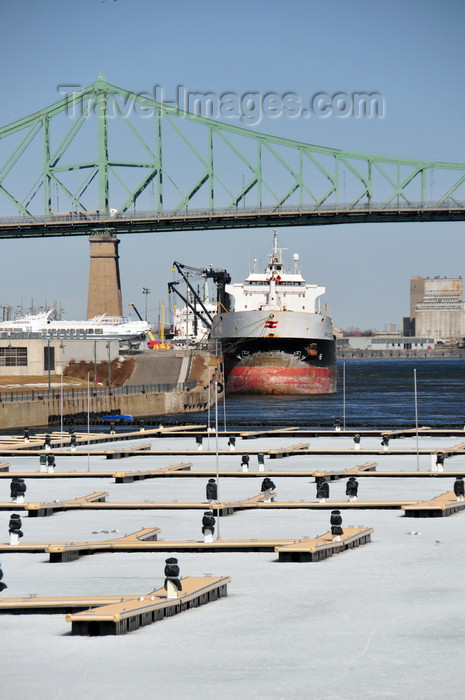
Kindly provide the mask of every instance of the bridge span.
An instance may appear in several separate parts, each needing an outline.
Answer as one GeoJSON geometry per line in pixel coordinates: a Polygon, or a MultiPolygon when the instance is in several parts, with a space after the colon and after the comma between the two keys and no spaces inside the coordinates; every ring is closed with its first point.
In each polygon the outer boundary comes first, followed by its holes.
{"type": "Polygon", "coordinates": [[[110,84],[101,75],[95,82],[36,112],[0,128],[0,238],[168,232],[173,231],[359,223],[465,220],[465,164],[352,152],[345,149],[321,146],[258,132],[226,120],[208,118],[110,84]]]}
{"type": "Polygon", "coordinates": [[[328,205],[310,208],[286,207],[272,207],[204,210],[127,212],[110,216],[106,213],[66,213],[44,216],[0,218],[0,238],[35,238],[40,237],[96,235],[103,233],[121,234],[152,233],[221,229],[306,226],[317,226],[335,224],[403,222],[465,221],[465,203],[450,202],[424,203],[420,202],[396,206],[380,203],[360,204],[356,206],[346,205],[328,205]]]}

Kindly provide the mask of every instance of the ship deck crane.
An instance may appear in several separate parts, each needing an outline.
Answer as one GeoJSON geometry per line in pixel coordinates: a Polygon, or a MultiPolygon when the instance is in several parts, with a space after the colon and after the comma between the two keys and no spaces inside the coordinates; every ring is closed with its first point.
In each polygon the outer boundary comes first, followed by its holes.
{"type": "Polygon", "coordinates": [[[229,296],[225,291],[225,285],[231,282],[231,278],[229,274],[226,270],[216,270],[212,268],[199,268],[186,265],[176,261],[172,264],[184,280],[194,299],[200,306],[204,313],[202,313],[193,305],[189,301],[176,287],[179,281],[175,281],[168,283],[168,292],[174,291],[202,322],[206,327],[211,328],[213,320],[211,315],[188,278],[184,271],[185,270],[197,273],[203,277],[213,279],[217,287],[217,303],[222,306],[225,310],[229,310],[229,296]]]}

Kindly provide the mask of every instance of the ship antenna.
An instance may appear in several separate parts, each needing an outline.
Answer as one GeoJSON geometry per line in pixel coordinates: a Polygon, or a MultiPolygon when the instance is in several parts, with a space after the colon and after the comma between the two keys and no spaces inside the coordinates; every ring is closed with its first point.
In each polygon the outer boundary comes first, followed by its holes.
{"type": "Polygon", "coordinates": [[[274,231],[274,257],[276,258],[278,250],[278,233],[276,229],[274,231]]]}

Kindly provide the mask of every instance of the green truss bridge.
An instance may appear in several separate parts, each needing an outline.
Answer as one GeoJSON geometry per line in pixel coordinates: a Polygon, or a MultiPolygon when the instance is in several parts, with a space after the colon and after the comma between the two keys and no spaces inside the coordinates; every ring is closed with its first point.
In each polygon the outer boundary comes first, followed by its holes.
{"type": "Polygon", "coordinates": [[[68,95],[50,106],[0,129],[0,238],[138,233],[231,228],[294,226],[365,222],[460,221],[465,220],[465,164],[414,160],[356,153],[267,135],[248,128],[185,111],[146,94],[139,94],[116,87],[99,78],[94,84],[68,95]]]}

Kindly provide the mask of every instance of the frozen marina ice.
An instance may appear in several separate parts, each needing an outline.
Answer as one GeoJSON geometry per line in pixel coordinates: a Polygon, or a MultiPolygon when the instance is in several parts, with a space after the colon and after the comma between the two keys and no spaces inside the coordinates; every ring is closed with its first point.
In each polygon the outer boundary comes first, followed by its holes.
{"type": "MultiPolygon", "coordinates": [[[[465,648],[462,612],[465,549],[463,514],[415,521],[414,529],[399,511],[343,511],[343,523],[374,527],[371,544],[318,563],[278,563],[275,553],[202,553],[178,555],[182,575],[201,576],[207,573],[232,576],[227,598],[120,637],[73,638],[64,615],[1,615],[0,622],[2,657],[2,691],[5,697],[80,700],[105,692],[114,700],[161,698],[175,692],[177,697],[207,700],[248,696],[260,699],[315,698],[345,700],[389,698],[434,699],[444,694],[453,699],[464,696],[459,660],[465,648]]],[[[67,564],[49,564],[47,554],[2,554],[3,582],[9,586],[1,596],[127,594],[145,595],[163,582],[165,554],[95,554],[67,564]]],[[[101,539],[101,531],[118,529],[121,535],[146,527],[161,527],[164,539],[201,539],[201,514],[196,512],[61,512],[50,518],[22,519],[25,541],[101,539]]],[[[104,458],[89,454],[90,480],[29,480],[27,496],[34,501],[77,497],[102,488],[110,492],[109,500],[196,500],[204,497],[206,480],[174,477],[124,484],[91,477],[92,470],[111,470],[104,458]]],[[[221,538],[298,537],[320,535],[328,529],[330,511],[284,511],[241,512],[219,521],[221,538]]],[[[431,498],[453,487],[446,478],[361,479],[358,497],[369,499],[431,498]]],[[[265,463],[267,467],[311,470],[350,467],[360,462],[360,455],[335,457],[303,455],[265,463]]],[[[250,497],[259,491],[262,475],[256,477],[219,479],[220,498],[250,497]]],[[[313,479],[274,478],[281,500],[315,499],[313,479]]],[[[378,470],[416,470],[416,458],[377,454],[378,470]]],[[[88,458],[85,452],[74,457],[57,457],[57,470],[88,469],[88,458]]],[[[14,457],[10,471],[40,468],[36,456],[14,457]]],[[[454,438],[420,438],[420,447],[442,448],[457,443],[454,438]]],[[[241,455],[240,439],[237,451],[220,458],[220,469],[237,468],[241,455]]],[[[215,457],[200,453],[193,458],[195,468],[215,469],[215,457]]],[[[446,460],[446,468],[465,474],[465,454],[446,460]]],[[[345,480],[332,483],[329,501],[344,498],[345,480]]],[[[254,447],[283,446],[283,439],[254,440],[254,447]]],[[[9,513],[2,513],[3,541],[7,542],[9,513]]],[[[2,500],[8,500],[9,480],[1,479],[2,500]]],[[[174,460],[161,456],[153,466],[165,466],[174,460]]],[[[137,458],[125,461],[125,468],[140,468],[137,458]]],[[[429,471],[430,460],[423,456],[419,469],[429,471]]],[[[166,437],[163,447],[176,442],[166,437]]]]}

